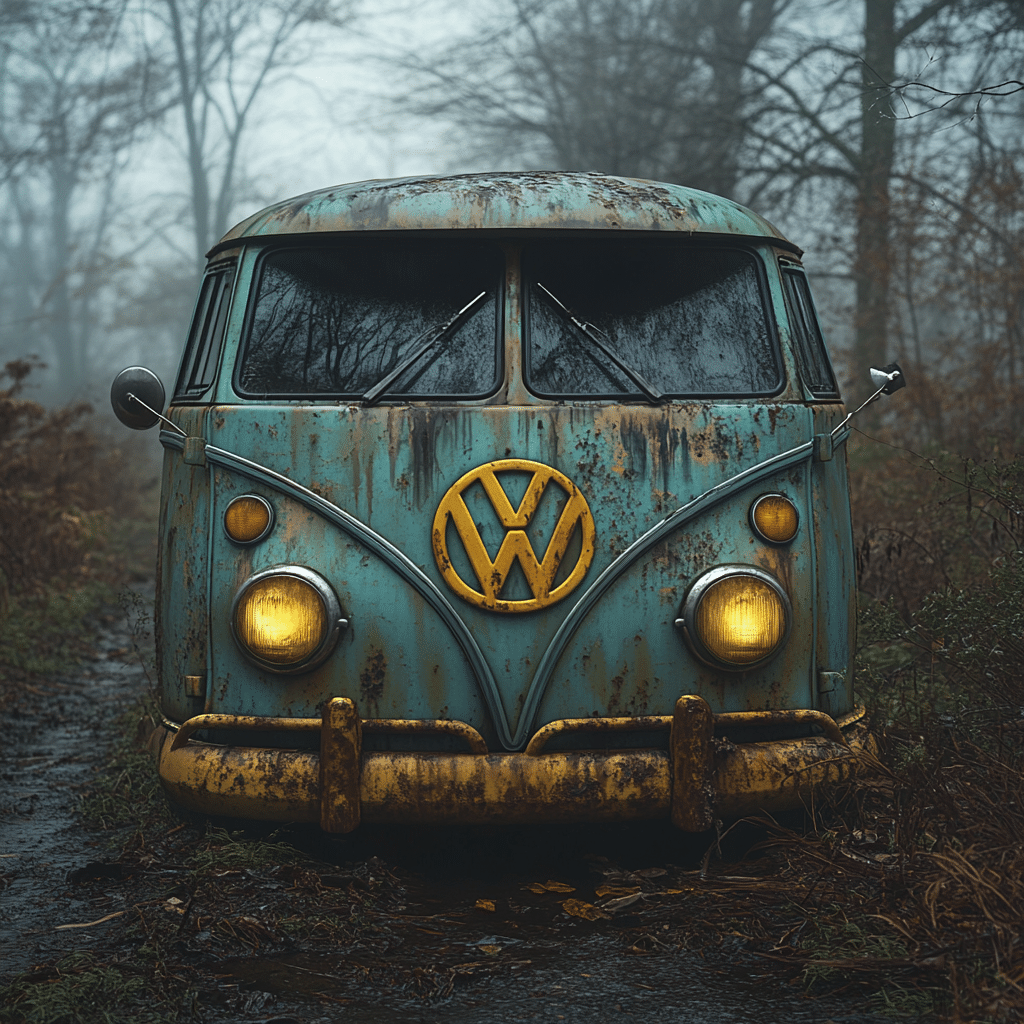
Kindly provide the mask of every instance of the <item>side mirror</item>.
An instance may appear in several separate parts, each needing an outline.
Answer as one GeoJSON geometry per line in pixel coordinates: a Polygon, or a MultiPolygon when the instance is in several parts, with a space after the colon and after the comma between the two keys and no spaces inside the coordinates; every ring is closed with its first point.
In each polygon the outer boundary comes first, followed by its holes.
{"type": "Polygon", "coordinates": [[[883,394],[889,395],[906,386],[906,379],[898,363],[892,363],[880,368],[870,367],[870,373],[874,392],[859,407],[848,414],[831,432],[830,436],[834,439],[853,417],[883,394]]]}
{"type": "Polygon", "coordinates": [[[889,395],[906,386],[906,381],[900,366],[895,362],[880,368],[870,367],[870,373],[873,385],[876,390],[875,394],[881,393],[889,395]]]}
{"type": "Polygon", "coordinates": [[[161,414],[165,401],[165,389],[160,379],[152,370],[139,366],[131,366],[121,371],[112,382],[110,396],[113,411],[121,423],[132,429],[143,430],[151,428],[162,418],[161,414]]]}

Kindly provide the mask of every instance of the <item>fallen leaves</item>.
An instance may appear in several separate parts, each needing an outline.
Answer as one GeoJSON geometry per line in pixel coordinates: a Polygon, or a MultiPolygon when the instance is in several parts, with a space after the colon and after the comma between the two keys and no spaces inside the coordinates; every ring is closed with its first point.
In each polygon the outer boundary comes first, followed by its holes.
{"type": "Polygon", "coordinates": [[[562,903],[563,910],[571,916],[578,917],[589,921],[593,921],[601,919],[609,919],[610,915],[603,910],[589,903],[580,900],[572,899],[568,899],[562,903]]]}
{"type": "Polygon", "coordinates": [[[640,892],[640,886],[626,886],[603,884],[595,890],[595,895],[600,898],[609,897],[622,897],[631,896],[640,892]]]}
{"type": "Polygon", "coordinates": [[[602,909],[606,911],[613,912],[624,909],[634,904],[641,898],[641,894],[638,892],[633,894],[622,896],[602,904],[602,909]]]}
{"type": "Polygon", "coordinates": [[[536,894],[542,894],[546,892],[551,892],[567,894],[576,891],[574,887],[570,886],[565,883],[550,880],[545,883],[531,883],[525,887],[530,891],[536,894]]]}

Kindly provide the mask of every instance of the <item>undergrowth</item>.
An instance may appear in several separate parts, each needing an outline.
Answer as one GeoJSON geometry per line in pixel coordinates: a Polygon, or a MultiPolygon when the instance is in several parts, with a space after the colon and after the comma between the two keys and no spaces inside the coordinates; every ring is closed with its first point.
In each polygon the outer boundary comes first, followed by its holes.
{"type": "Polygon", "coordinates": [[[152,461],[143,448],[127,453],[131,439],[123,436],[115,447],[103,434],[87,402],[50,410],[24,396],[28,379],[38,363],[18,359],[0,369],[0,708],[17,698],[22,706],[27,693],[86,654],[92,629],[86,618],[103,605],[115,606],[118,590],[129,580],[148,579],[152,571],[156,497],[155,474],[149,478],[152,461]]]}
{"type": "Polygon", "coordinates": [[[158,1024],[177,1018],[152,1007],[148,996],[149,982],[134,965],[103,963],[90,953],[78,952],[64,958],[52,966],[32,973],[24,979],[0,990],[0,1020],[28,1024],[158,1024]]]}
{"type": "Polygon", "coordinates": [[[776,829],[768,844],[785,862],[792,903],[805,909],[809,928],[772,955],[796,968],[810,992],[862,990],[874,1006],[895,1017],[980,1022],[1020,1020],[1024,1012],[1024,595],[1024,457],[998,454],[976,460],[939,452],[924,458],[890,446],[869,458],[863,450],[851,457],[862,584],[857,685],[881,748],[881,771],[865,779],[802,834],[776,829]]]}

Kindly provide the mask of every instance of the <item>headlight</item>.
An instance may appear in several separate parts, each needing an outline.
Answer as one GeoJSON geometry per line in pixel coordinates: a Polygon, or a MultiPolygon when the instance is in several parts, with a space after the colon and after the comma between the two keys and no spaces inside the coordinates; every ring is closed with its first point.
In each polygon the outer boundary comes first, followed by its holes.
{"type": "Polygon", "coordinates": [[[791,604],[781,585],[768,573],[751,566],[721,566],[706,573],[695,582],[684,601],[682,618],[678,620],[695,654],[703,661],[714,666],[739,671],[756,667],[770,659],[785,642],[790,628],[791,604]]]}
{"type": "Polygon", "coordinates": [[[236,641],[247,656],[263,668],[276,673],[291,673],[310,670],[322,663],[336,644],[340,630],[348,622],[342,618],[338,599],[325,579],[310,569],[297,566],[279,566],[256,574],[244,583],[236,596],[232,611],[232,628],[236,641]]]}
{"type": "Polygon", "coordinates": [[[798,510],[793,502],[784,494],[764,494],[756,499],[750,509],[750,521],[754,532],[764,540],[776,544],[788,543],[796,535],[799,524],[798,510]]]}
{"type": "Polygon", "coordinates": [[[274,524],[274,514],[272,506],[263,498],[257,495],[248,494],[236,497],[228,505],[224,514],[224,524],[225,532],[231,540],[240,545],[252,545],[265,538],[270,532],[274,524]]]}

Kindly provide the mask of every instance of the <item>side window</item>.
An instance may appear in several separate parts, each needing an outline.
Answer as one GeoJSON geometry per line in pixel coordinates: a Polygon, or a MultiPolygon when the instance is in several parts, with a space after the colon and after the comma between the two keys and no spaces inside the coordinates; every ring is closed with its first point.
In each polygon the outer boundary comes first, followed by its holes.
{"type": "Polygon", "coordinates": [[[204,276],[190,331],[185,356],[174,394],[175,399],[196,400],[202,397],[213,384],[223,339],[232,285],[234,280],[236,264],[232,262],[214,267],[204,276]]]}
{"type": "Polygon", "coordinates": [[[795,341],[801,375],[806,386],[815,398],[839,400],[840,396],[813,305],[807,280],[802,272],[783,268],[783,278],[792,328],[792,334],[795,341]]]}

